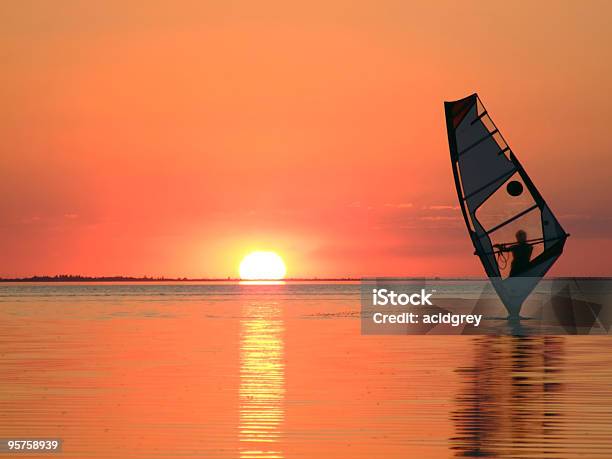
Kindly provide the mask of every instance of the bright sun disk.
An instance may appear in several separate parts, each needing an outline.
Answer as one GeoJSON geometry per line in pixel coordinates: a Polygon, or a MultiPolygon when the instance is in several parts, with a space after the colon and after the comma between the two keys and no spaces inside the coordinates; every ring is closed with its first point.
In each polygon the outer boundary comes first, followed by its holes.
{"type": "Polygon", "coordinates": [[[279,280],[284,278],[286,274],[286,267],[281,257],[273,251],[255,251],[244,257],[240,264],[239,270],[241,279],[246,280],[279,280]]]}

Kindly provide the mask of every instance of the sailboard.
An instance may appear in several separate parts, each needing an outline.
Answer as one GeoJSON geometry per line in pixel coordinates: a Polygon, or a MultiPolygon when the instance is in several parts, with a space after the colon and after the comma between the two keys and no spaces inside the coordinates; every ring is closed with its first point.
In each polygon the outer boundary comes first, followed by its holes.
{"type": "Polygon", "coordinates": [[[568,236],[504,138],[476,93],[460,100],[444,103],[450,153],[455,183],[461,209],[471,241],[488,277],[511,317],[517,317],[523,303],[541,279],[561,255],[568,236]],[[527,260],[519,266],[516,247],[526,248],[523,258],[527,260]]]}

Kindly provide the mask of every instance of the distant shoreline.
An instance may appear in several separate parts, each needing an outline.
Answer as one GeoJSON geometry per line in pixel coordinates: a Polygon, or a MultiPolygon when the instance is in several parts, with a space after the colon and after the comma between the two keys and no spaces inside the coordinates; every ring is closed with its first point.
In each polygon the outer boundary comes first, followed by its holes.
{"type": "MultiPolygon", "coordinates": [[[[57,276],[33,276],[25,278],[0,278],[0,283],[18,283],[37,282],[54,283],[77,282],[141,282],[145,283],[160,282],[183,282],[187,283],[194,282],[255,282],[259,281],[264,282],[274,281],[293,282],[358,282],[364,280],[371,280],[380,279],[401,281],[422,280],[440,280],[455,281],[472,280],[485,280],[488,278],[482,277],[432,277],[422,276],[400,277],[348,277],[320,278],[287,278],[280,280],[275,279],[250,281],[238,278],[185,278],[147,277],[111,276],[92,277],[86,276],[59,275],[57,276]]],[[[559,280],[570,279],[607,280],[612,279],[612,277],[596,276],[560,276],[546,278],[559,280]]]]}
{"type": "MultiPolygon", "coordinates": [[[[185,278],[149,277],[110,276],[100,277],[74,276],[33,276],[26,278],[0,278],[0,282],[231,282],[248,281],[244,279],[227,277],[225,278],[185,278]]],[[[261,279],[261,281],[360,281],[362,278],[286,278],[284,279],[261,279]]]]}

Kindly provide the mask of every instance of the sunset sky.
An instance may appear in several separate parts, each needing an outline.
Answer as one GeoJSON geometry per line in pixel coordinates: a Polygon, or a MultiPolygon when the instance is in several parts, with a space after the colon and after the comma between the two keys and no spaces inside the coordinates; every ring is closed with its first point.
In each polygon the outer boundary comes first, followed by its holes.
{"type": "Polygon", "coordinates": [[[25,1],[1,3],[0,51],[2,58],[0,145],[0,277],[57,274],[217,277],[236,276],[241,258],[252,250],[275,250],[284,257],[290,277],[386,275],[483,275],[458,209],[449,156],[442,102],[478,92],[498,126],[571,237],[552,275],[611,275],[612,89],[612,4],[606,2],[425,2],[417,6],[405,1],[212,2],[196,1],[25,1]]]}

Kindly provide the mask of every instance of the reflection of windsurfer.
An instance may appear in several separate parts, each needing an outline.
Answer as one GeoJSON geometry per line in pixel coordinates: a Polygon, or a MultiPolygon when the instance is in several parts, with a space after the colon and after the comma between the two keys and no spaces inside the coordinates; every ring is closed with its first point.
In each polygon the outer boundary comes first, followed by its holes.
{"type": "Polygon", "coordinates": [[[503,244],[495,244],[496,249],[497,248],[502,252],[511,252],[513,257],[509,276],[518,276],[530,266],[530,259],[532,254],[533,248],[527,241],[527,234],[523,229],[516,232],[516,238],[517,242],[507,246],[503,244]]]}

